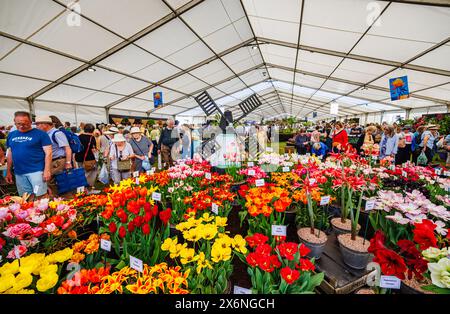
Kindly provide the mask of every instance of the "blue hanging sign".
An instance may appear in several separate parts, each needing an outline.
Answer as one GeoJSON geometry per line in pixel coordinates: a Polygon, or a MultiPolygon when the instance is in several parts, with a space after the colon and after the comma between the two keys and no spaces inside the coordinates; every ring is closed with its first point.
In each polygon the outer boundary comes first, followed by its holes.
{"type": "Polygon", "coordinates": [[[392,101],[398,100],[405,99],[409,98],[409,91],[407,75],[402,77],[392,78],[389,81],[391,100],[392,101]]]}
{"type": "Polygon", "coordinates": [[[163,93],[161,92],[155,92],[153,93],[153,97],[154,107],[156,108],[162,105],[163,103],[163,93]]]}

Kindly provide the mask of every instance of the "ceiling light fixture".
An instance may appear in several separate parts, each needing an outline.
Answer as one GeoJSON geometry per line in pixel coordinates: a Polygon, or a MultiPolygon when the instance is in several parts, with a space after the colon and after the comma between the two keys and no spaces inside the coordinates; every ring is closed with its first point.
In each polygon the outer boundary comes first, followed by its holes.
{"type": "Polygon", "coordinates": [[[91,67],[90,67],[86,70],[90,72],[94,72],[97,70],[95,68],[91,67]]]}
{"type": "Polygon", "coordinates": [[[258,46],[257,45],[253,45],[252,48],[253,50],[257,50],[258,48],[258,46]]]}

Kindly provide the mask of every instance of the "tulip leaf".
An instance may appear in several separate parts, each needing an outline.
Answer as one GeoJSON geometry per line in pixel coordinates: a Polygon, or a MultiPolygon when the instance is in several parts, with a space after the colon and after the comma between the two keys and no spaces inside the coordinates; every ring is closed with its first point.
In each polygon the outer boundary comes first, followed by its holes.
{"type": "Polygon", "coordinates": [[[431,291],[438,294],[450,294],[450,289],[442,288],[438,287],[434,285],[429,285],[421,287],[424,290],[431,291]]]}

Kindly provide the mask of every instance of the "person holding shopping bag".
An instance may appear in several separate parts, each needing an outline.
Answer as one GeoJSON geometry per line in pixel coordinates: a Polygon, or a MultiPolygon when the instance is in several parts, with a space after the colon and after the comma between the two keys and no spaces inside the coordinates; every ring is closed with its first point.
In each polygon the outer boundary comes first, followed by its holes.
{"type": "Polygon", "coordinates": [[[122,180],[130,178],[131,174],[131,160],[134,156],[133,150],[130,144],[126,142],[125,137],[121,133],[115,134],[111,145],[109,157],[111,161],[111,178],[115,184],[119,184],[122,180]]]}
{"type": "Polygon", "coordinates": [[[138,127],[132,127],[130,133],[131,137],[129,142],[132,148],[135,155],[134,168],[135,171],[144,172],[150,170],[154,160],[152,156],[153,146],[152,142],[145,136],[142,133],[141,129],[138,127]]]}

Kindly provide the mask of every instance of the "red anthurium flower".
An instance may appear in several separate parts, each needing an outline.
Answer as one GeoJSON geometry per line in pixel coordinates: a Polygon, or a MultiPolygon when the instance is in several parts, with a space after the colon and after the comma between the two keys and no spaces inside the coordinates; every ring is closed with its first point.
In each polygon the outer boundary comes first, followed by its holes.
{"type": "Polygon", "coordinates": [[[292,269],[286,266],[287,267],[282,268],[280,272],[280,273],[282,277],[286,282],[286,283],[291,284],[296,281],[299,277],[300,275],[299,271],[295,270],[292,269]]]}
{"type": "Polygon", "coordinates": [[[126,236],[126,230],[124,226],[121,226],[119,229],[119,235],[122,239],[123,238],[126,236]]]}
{"type": "Polygon", "coordinates": [[[109,225],[109,230],[111,233],[115,233],[117,229],[117,227],[115,223],[116,222],[111,222],[109,225]]]}

